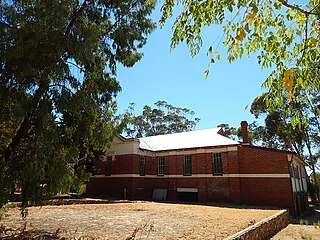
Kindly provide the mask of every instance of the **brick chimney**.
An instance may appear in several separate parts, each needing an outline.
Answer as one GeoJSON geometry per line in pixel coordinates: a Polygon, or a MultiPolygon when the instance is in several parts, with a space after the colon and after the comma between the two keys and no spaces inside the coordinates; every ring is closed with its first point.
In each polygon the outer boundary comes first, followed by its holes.
{"type": "Polygon", "coordinates": [[[247,121],[241,121],[241,133],[243,141],[242,140],[243,144],[247,145],[251,144],[250,143],[248,132],[248,125],[247,121]]]}

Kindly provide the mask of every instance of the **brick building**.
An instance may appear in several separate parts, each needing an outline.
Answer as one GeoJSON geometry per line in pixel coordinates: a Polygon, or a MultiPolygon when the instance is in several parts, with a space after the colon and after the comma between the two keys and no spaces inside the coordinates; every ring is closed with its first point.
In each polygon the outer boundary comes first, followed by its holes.
{"type": "Polygon", "coordinates": [[[306,208],[307,177],[305,169],[305,164],[299,156],[293,152],[254,146],[249,144],[246,122],[242,122],[243,136],[243,142],[239,143],[226,137],[221,128],[217,128],[157,136],[135,139],[127,139],[119,136],[105,158],[96,162],[96,174],[90,179],[86,189],[88,194],[95,195],[102,195],[114,198],[167,200],[172,201],[186,201],[219,202],[263,206],[272,206],[290,209],[292,214],[299,214],[306,208]]]}

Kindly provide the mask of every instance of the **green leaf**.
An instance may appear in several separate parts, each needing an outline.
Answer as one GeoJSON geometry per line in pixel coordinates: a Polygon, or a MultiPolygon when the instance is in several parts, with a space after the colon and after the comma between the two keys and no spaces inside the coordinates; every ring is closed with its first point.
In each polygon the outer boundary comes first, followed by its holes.
{"type": "Polygon", "coordinates": [[[214,53],[216,54],[216,59],[219,60],[220,60],[221,56],[220,56],[219,52],[214,53]]]}
{"type": "MultiPolygon", "coordinates": [[[[292,3],[293,7],[285,5],[281,2],[277,1],[264,1],[263,4],[251,0],[237,1],[210,1],[210,5],[207,1],[187,0],[182,0],[182,4],[187,3],[190,7],[187,11],[187,16],[184,20],[188,23],[186,27],[180,27],[186,25],[178,18],[176,19],[181,25],[175,23],[173,35],[176,44],[184,41],[183,37],[188,31],[189,36],[193,36],[193,39],[188,38],[187,43],[190,48],[192,55],[198,52],[202,44],[201,37],[201,30],[212,24],[221,24],[223,32],[223,37],[222,41],[227,51],[226,59],[230,62],[243,57],[244,52],[248,57],[257,55],[257,63],[263,68],[268,68],[271,74],[267,78],[262,87],[268,92],[268,97],[266,100],[267,106],[270,110],[278,108],[287,104],[288,100],[296,101],[300,101],[299,92],[303,90],[308,93],[313,92],[320,92],[319,74],[317,64],[320,58],[319,47],[320,38],[319,21],[319,17],[313,9],[315,5],[314,1],[307,1],[299,6],[292,3]],[[283,76],[287,69],[292,69],[295,73],[293,77],[283,76]],[[305,11],[314,11],[306,15],[305,11]]],[[[179,1],[165,0],[165,6],[169,5],[173,8],[179,1]]],[[[212,57],[212,50],[219,47],[217,43],[217,46],[212,46],[207,52],[210,56],[210,62],[212,57]]],[[[292,124],[297,124],[298,116],[292,118],[292,124]]],[[[220,56],[216,54],[214,59],[219,60],[220,56]]],[[[209,71],[204,71],[205,76],[208,77],[209,71]]]]}
{"type": "Polygon", "coordinates": [[[69,192],[71,189],[77,191],[80,185],[89,179],[93,169],[92,162],[103,155],[105,150],[112,145],[114,137],[120,134],[127,122],[127,115],[116,114],[116,103],[114,99],[121,89],[120,85],[116,78],[117,65],[132,66],[143,57],[137,50],[146,44],[147,37],[155,27],[155,23],[149,18],[155,6],[155,1],[72,1],[68,0],[50,1],[27,1],[0,1],[1,20],[0,37],[0,57],[1,61],[0,86],[1,105],[0,110],[0,208],[7,202],[11,193],[19,189],[22,196],[22,208],[31,203],[39,203],[55,194],[69,192]]]}
{"type": "Polygon", "coordinates": [[[212,54],[212,46],[210,46],[208,50],[208,52],[211,56],[212,54]]]}
{"type": "Polygon", "coordinates": [[[204,71],[205,78],[207,79],[209,75],[209,70],[208,69],[204,71]]]}

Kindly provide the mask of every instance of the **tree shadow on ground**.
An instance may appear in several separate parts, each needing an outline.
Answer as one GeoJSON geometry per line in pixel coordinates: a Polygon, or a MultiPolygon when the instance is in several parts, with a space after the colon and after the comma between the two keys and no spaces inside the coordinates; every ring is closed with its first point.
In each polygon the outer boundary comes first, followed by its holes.
{"type": "Polygon", "coordinates": [[[33,239],[40,240],[55,240],[62,239],[58,236],[57,232],[55,233],[48,232],[43,230],[38,230],[34,229],[30,230],[18,229],[6,229],[6,231],[0,233],[0,238],[3,240],[29,240],[33,239]]]}
{"type": "Polygon", "coordinates": [[[310,206],[306,212],[301,217],[292,219],[291,222],[293,224],[313,225],[317,225],[320,226],[320,207],[318,206],[310,206]]]}

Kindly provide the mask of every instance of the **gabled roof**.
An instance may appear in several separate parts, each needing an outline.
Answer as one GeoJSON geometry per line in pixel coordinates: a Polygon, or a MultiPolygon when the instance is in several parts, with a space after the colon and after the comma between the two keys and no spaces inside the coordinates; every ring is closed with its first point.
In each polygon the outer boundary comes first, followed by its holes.
{"type": "Polygon", "coordinates": [[[140,138],[139,139],[140,143],[139,148],[152,151],[160,151],[173,150],[194,148],[198,148],[219,146],[238,145],[239,143],[224,136],[223,137],[223,132],[221,128],[213,128],[209,129],[178,133],[162,135],[140,138]]]}

